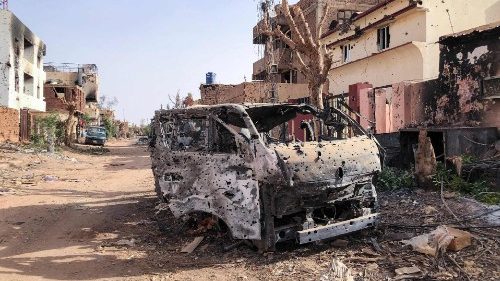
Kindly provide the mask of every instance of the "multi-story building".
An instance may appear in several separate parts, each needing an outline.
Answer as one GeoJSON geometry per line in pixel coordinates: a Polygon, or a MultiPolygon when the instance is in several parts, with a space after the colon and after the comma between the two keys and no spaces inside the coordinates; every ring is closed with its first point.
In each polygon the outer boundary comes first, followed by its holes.
{"type": "Polygon", "coordinates": [[[67,100],[70,99],[77,100],[77,110],[93,119],[92,123],[96,125],[100,123],[100,113],[97,105],[99,89],[99,83],[97,66],[94,64],[85,64],[81,65],[71,64],[57,65],[47,64],[44,68],[46,72],[47,80],[45,87],[45,96],[47,103],[47,111],[59,111],[64,110],[63,98],[67,100]]]}
{"type": "Polygon", "coordinates": [[[46,53],[46,47],[44,43],[10,11],[2,9],[0,12],[0,106],[6,107],[18,110],[23,109],[28,109],[43,112],[46,108],[43,95],[43,88],[45,80],[45,74],[43,70],[43,59],[46,53]]]}
{"type": "MultiPolygon", "coordinates": [[[[201,98],[200,103],[205,104],[259,102],[308,102],[308,86],[304,75],[298,71],[300,63],[294,56],[291,49],[277,38],[267,46],[268,38],[263,32],[263,19],[253,29],[253,43],[262,47],[263,57],[253,64],[253,82],[245,82],[237,85],[205,84],[200,86],[201,98]],[[269,75],[273,64],[277,73],[269,75]],[[271,92],[278,95],[274,97],[271,92]]],[[[327,3],[331,6],[325,20],[323,29],[325,32],[333,28],[337,25],[343,25],[354,15],[371,7],[381,0],[347,0],[343,1],[325,0],[302,0],[295,4],[300,7],[311,30],[313,37],[317,39],[318,28],[327,3]]],[[[278,14],[272,18],[273,24],[278,24],[286,34],[290,31],[282,14],[278,14]]]]}
{"type": "MultiPolygon", "coordinates": [[[[305,77],[299,70],[301,64],[294,55],[292,50],[280,40],[276,38],[271,44],[266,46],[268,40],[267,36],[263,34],[264,24],[262,19],[253,29],[253,43],[261,46],[263,57],[253,64],[253,80],[264,80],[279,83],[286,83],[307,84],[305,77]],[[273,72],[276,75],[268,75],[273,72]],[[275,68],[270,66],[275,64],[275,68]]],[[[318,32],[322,17],[325,12],[327,2],[330,7],[326,18],[323,22],[324,26],[322,28],[323,32],[327,32],[335,27],[344,25],[353,15],[366,10],[378,3],[381,0],[300,0],[296,5],[300,7],[314,39],[318,39],[318,32]]],[[[280,26],[282,31],[286,34],[290,33],[290,28],[283,15],[279,13],[271,19],[271,24],[280,26]]]]}
{"type": "Polygon", "coordinates": [[[340,94],[349,92],[349,86],[362,82],[368,82],[374,88],[387,86],[403,81],[420,81],[438,78],[439,72],[439,65],[440,47],[438,41],[441,36],[459,32],[500,20],[500,7],[497,0],[483,0],[479,1],[461,0],[446,1],[424,0],[387,0],[354,17],[350,24],[338,26],[330,32],[323,36],[322,41],[329,50],[333,51],[335,62],[330,73],[329,93],[340,94]]]}

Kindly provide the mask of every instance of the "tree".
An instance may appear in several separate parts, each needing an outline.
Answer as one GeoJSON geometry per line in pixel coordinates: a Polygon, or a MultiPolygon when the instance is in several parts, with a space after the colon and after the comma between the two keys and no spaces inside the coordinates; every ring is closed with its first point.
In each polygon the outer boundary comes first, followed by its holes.
{"type": "Polygon", "coordinates": [[[290,37],[283,32],[282,27],[278,25],[272,26],[269,16],[264,16],[264,27],[261,31],[263,34],[272,37],[276,37],[289,46],[294,53],[301,65],[299,71],[304,74],[308,82],[308,86],[312,104],[323,110],[323,101],[322,94],[324,85],[328,78],[328,74],[333,62],[331,54],[327,52],[326,47],[321,44],[320,39],[330,6],[327,2],[325,7],[314,37],[309,25],[306,20],[302,10],[298,5],[290,6],[287,0],[282,0],[280,5],[276,5],[276,13],[283,16],[287,24],[290,28],[290,37]]]}
{"type": "Polygon", "coordinates": [[[176,94],[174,99],[172,99],[170,95],[168,96],[171,104],[167,104],[167,109],[180,109],[188,107],[193,105],[194,101],[193,97],[191,93],[188,93],[186,97],[182,97],[180,91],[179,89],[176,94]]]}
{"type": "Polygon", "coordinates": [[[192,94],[193,93],[188,93],[186,97],[184,98],[183,103],[184,107],[188,107],[193,105],[194,104],[194,100],[192,94]]]}
{"type": "Polygon", "coordinates": [[[107,96],[103,95],[102,94],[99,98],[98,105],[99,109],[111,110],[112,109],[118,104],[118,100],[116,97],[108,98],[107,96]]]}
{"type": "Polygon", "coordinates": [[[75,90],[71,90],[68,100],[66,97],[68,95],[64,95],[61,99],[65,106],[68,116],[64,123],[64,144],[69,147],[74,141],[77,136],[73,137],[73,131],[76,130],[76,126],[78,119],[74,116],[77,110],[78,100],[77,98],[78,96],[75,90]]]}

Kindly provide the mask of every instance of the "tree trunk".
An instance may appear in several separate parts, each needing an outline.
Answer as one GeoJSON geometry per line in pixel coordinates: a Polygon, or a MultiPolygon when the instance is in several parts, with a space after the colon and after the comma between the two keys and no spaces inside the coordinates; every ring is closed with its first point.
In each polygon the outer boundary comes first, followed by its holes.
{"type": "Polygon", "coordinates": [[[73,125],[75,121],[74,112],[76,111],[72,110],[71,110],[67,113],[69,114],[67,119],[65,122],[65,137],[64,141],[65,145],[69,147],[73,142],[72,133],[73,125]]]}
{"type": "Polygon", "coordinates": [[[324,84],[315,83],[311,83],[309,84],[309,88],[311,99],[311,104],[317,107],[319,111],[324,109],[322,94],[323,96],[323,86],[324,84]]]}
{"type": "Polygon", "coordinates": [[[55,128],[52,127],[47,130],[47,141],[48,145],[47,149],[50,154],[53,154],[55,151],[55,128]]]}

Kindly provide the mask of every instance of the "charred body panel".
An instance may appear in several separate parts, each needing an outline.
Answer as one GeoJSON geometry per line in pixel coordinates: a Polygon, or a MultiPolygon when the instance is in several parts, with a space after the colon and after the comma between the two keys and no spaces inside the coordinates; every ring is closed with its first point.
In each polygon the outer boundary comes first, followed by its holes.
{"type": "MultiPolygon", "coordinates": [[[[262,104],[242,105],[227,104],[212,106],[203,106],[184,109],[157,111],[153,122],[153,136],[151,144],[152,166],[156,181],[156,189],[160,198],[168,203],[170,209],[177,218],[198,212],[215,215],[228,226],[234,238],[252,240],[264,250],[273,249],[276,242],[295,239],[299,244],[324,239],[369,227],[376,222],[376,192],[371,182],[374,174],[380,171],[379,151],[376,142],[364,133],[357,123],[352,127],[362,131],[360,135],[344,139],[334,139],[326,137],[317,137],[321,141],[297,142],[282,136],[272,136],[273,132],[285,132],[279,128],[300,114],[313,114],[326,126],[331,123],[332,115],[319,114],[311,106],[284,104],[262,104]]],[[[352,123],[352,119],[341,112],[335,112],[352,123]]]]}

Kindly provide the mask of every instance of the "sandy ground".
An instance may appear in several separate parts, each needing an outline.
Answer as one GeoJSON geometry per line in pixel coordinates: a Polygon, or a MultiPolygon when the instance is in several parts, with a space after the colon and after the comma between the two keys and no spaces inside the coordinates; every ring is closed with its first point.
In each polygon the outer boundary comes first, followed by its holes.
{"type": "MultiPolygon", "coordinates": [[[[245,246],[226,251],[222,248],[233,243],[225,232],[215,231],[207,232],[201,245],[191,254],[180,253],[180,249],[194,238],[180,222],[167,217],[164,222],[166,227],[160,231],[155,214],[156,199],[148,152],[145,147],[133,146],[131,142],[113,142],[108,147],[110,152],[103,155],[94,155],[65,151],[55,156],[5,149],[0,149],[0,233],[0,280],[237,280],[318,280],[329,267],[333,258],[342,259],[352,270],[357,280],[383,280],[394,277],[394,268],[414,265],[420,268],[427,279],[452,280],[498,280],[500,272],[499,268],[498,231],[490,237],[477,237],[472,246],[450,257],[458,264],[444,258],[439,260],[405,249],[396,241],[411,237],[426,230],[382,230],[365,232],[345,238],[349,245],[334,246],[330,242],[302,246],[281,245],[279,251],[273,254],[262,255],[245,246]],[[377,239],[380,247],[374,247],[373,238],[377,239]]],[[[380,196],[385,222],[407,224],[437,223],[451,219],[440,204],[437,193],[400,193],[380,196]],[[429,204],[435,204],[436,214],[423,214],[421,210],[429,204]]],[[[465,215],[463,201],[451,199],[451,205],[461,217],[465,215]]],[[[466,204],[470,214],[485,210],[482,206],[466,204]]]]}

